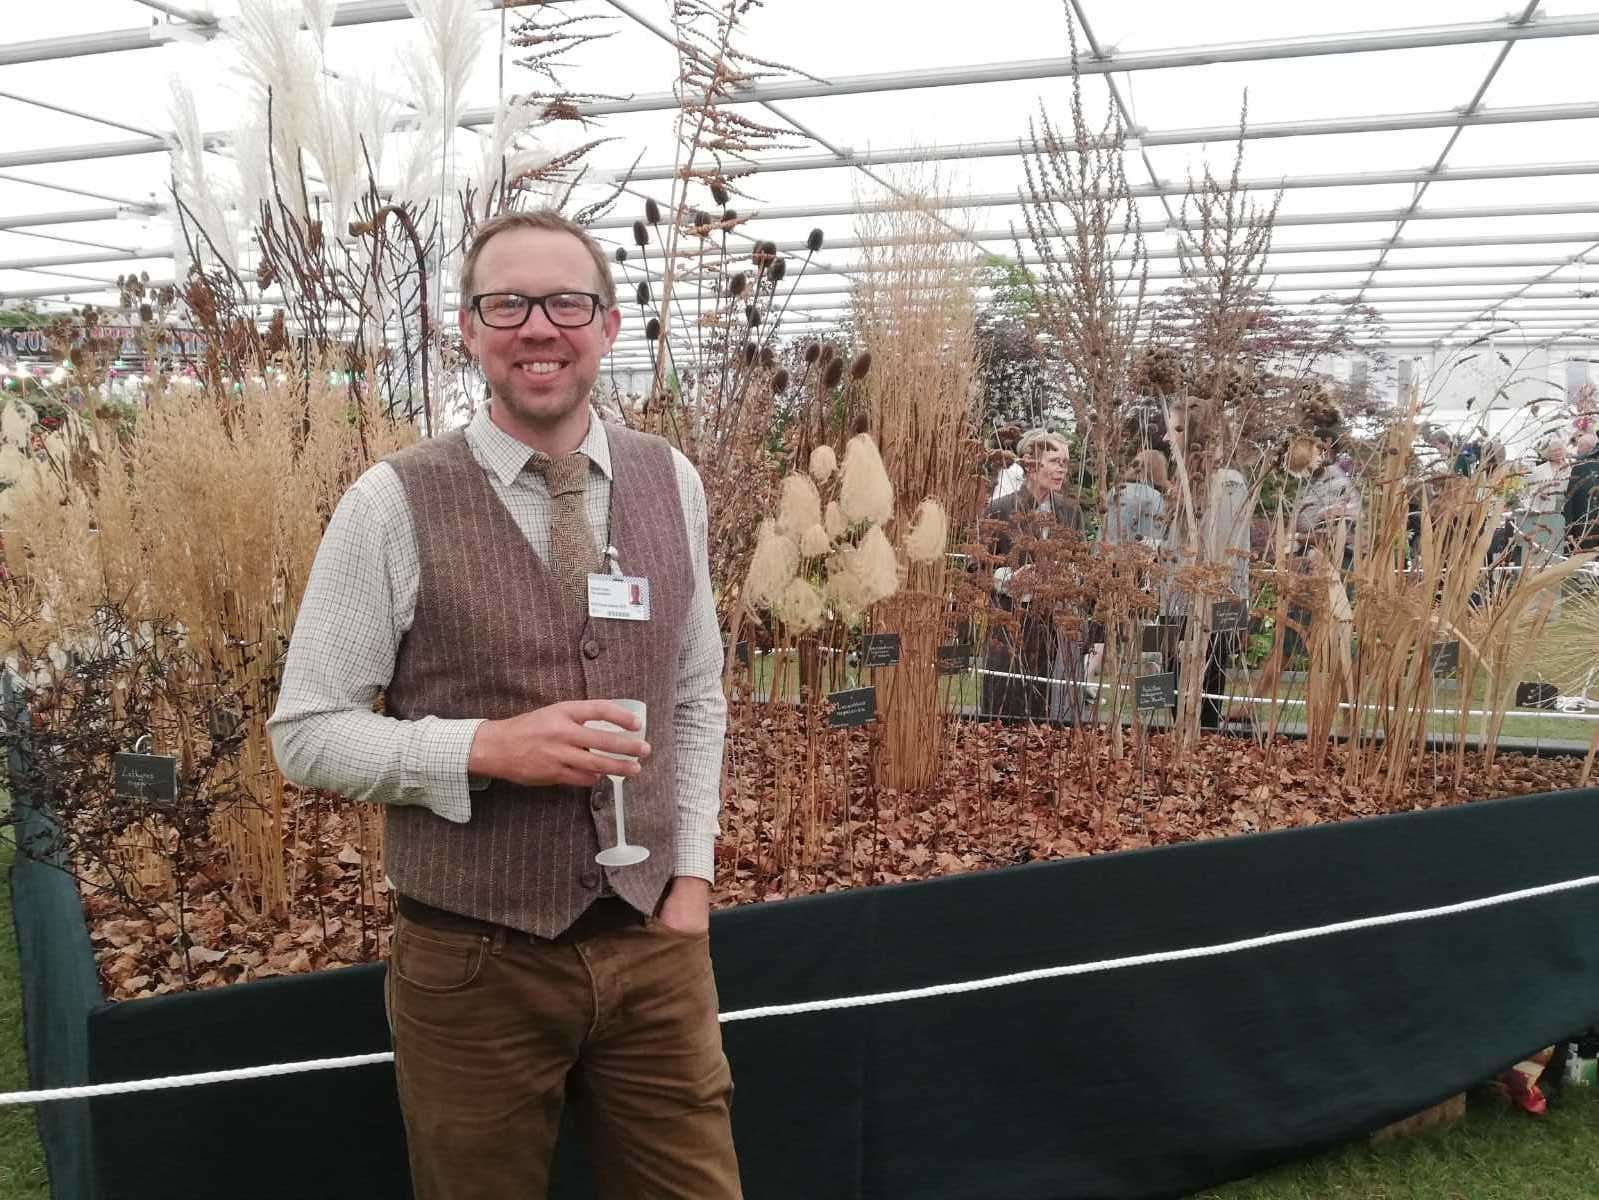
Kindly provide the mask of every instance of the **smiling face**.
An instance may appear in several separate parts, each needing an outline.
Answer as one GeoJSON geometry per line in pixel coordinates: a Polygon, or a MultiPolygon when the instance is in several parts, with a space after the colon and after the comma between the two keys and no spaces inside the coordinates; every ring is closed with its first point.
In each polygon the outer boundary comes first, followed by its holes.
{"type": "MultiPolygon", "coordinates": [[[[604,357],[615,338],[622,316],[615,307],[601,307],[587,326],[569,329],[552,324],[542,307],[536,307],[518,330],[487,327],[466,303],[458,316],[465,346],[479,363],[492,396],[491,417],[498,426],[525,443],[552,455],[566,453],[578,447],[588,427],[588,401],[604,357]]],[[[578,238],[561,231],[522,227],[506,229],[483,244],[473,272],[472,293],[515,292],[538,297],[564,291],[604,293],[593,259],[578,238]]]]}

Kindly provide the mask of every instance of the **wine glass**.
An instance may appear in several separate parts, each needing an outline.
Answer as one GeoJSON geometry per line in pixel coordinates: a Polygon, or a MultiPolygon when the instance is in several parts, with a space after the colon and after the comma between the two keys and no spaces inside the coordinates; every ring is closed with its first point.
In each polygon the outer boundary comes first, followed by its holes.
{"type": "MultiPolygon", "coordinates": [[[[628,843],[626,837],[623,798],[623,776],[610,775],[613,793],[616,833],[616,843],[601,850],[594,861],[603,866],[618,867],[641,863],[651,855],[648,848],[628,843]]],[[[638,731],[627,730],[614,723],[602,720],[585,721],[585,728],[644,737],[646,723],[646,704],[636,700],[615,700],[615,704],[637,718],[639,725],[638,731]]],[[[635,757],[595,750],[595,754],[608,758],[637,761],[635,757]]]]}

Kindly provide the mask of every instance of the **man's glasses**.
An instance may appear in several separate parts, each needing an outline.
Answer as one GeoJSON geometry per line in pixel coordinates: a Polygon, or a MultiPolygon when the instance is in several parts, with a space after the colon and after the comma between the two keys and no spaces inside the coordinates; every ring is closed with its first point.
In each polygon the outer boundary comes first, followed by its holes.
{"type": "Polygon", "coordinates": [[[516,329],[524,325],[536,307],[542,308],[551,324],[564,328],[581,328],[591,323],[602,304],[600,295],[583,292],[559,292],[536,297],[514,292],[497,292],[473,295],[471,303],[472,309],[486,326],[499,329],[516,329]]]}

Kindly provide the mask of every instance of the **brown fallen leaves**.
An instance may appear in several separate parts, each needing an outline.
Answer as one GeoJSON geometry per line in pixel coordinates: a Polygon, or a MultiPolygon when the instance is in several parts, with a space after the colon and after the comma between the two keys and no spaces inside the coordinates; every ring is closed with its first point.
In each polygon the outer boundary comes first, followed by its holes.
{"type": "MultiPolygon", "coordinates": [[[[1192,754],[1176,760],[1159,734],[1112,762],[1101,739],[1065,729],[959,723],[952,729],[946,769],[936,785],[917,794],[873,788],[875,729],[827,730],[808,745],[792,710],[777,709],[738,728],[731,741],[713,902],[721,906],[953,874],[984,868],[1265,831],[1577,786],[1581,760],[1503,755],[1485,772],[1471,755],[1458,788],[1451,755],[1431,755],[1416,770],[1431,787],[1393,804],[1345,784],[1340,750],[1318,769],[1303,743],[1286,740],[1263,746],[1246,739],[1204,737],[1192,754]],[[794,761],[815,762],[803,776],[793,772],[794,761]]],[[[318,970],[386,957],[392,924],[392,904],[378,861],[372,815],[333,797],[290,791],[296,834],[284,853],[295,895],[288,913],[260,914],[238,882],[222,876],[220,854],[201,855],[202,865],[186,882],[181,913],[170,895],[130,905],[101,890],[85,888],[84,905],[103,985],[111,999],[124,999],[318,970]]]]}

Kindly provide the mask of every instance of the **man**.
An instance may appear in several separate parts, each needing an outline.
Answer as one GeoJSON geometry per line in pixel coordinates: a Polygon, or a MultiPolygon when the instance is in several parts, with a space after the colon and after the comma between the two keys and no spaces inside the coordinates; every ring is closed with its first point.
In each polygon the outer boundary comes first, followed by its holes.
{"type": "Polygon", "coordinates": [[[1021,614],[1018,628],[995,627],[989,635],[981,710],[987,715],[1038,720],[1066,715],[1068,707],[1075,716],[1075,689],[1056,684],[1052,694],[1048,678],[1078,680],[1082,672],[1073,666],[1081,657],[1080,641],[1061,639],[1054,625],[1052,606],[1041,601],[1035,610],[1032,587],[1046,588],[1051,581],[1038,579],[1035,555],[1017,545],[1024,535],[1044,541],[1068,531],[1079,535],[1083,525],[1080,507],[1063,494],[1070,452],[1064,438],[1036,428],[1020,438],[1018,453],[1025,477],[1020,489],[990,504],[986,518],[997,526],[991,538],[991,551],[1007,561],[995,570],[992,583],[996,608],[1021,614]]]}
{"type": "Polygon", "coordinates": [[[1580,456],[1572,466],[1567,483],[1563,508],[1565,531],[1571,554],[1599,549],[1599,451],[1591,434],[1584,434],[1576,441],[1575,448],[1580,456]]]}
{"type": "Polygon", "coordinates": [[[480,1200],[543,1196],[563,1101],[570,1089],[589,1125],[601,1194],[610,1198],[728,1199],[741,1195],[729,1126],[730,1074],[721,1046],[707,929],[726,709],[720,688],[722,653],[707,571],[705,494],[691,465],[662,441],[596,421],[588,398],[621,321],[605,256],[581,228],[552,212],[506,214],[478,226],[463,266],[460,330],[487,383],[491,400],[466,429],[422,443],[366,471],[340,503],[316,557],[287,660],[281,701],[269,727],[280,768],[296,782],[386,804],[385,865],[399,899],[386,996],[417,1200],[480,1200]],[[607,773],[626,777],[626,836],[651,851],[643,864],[601,869],[595,852],[617,840],[607,773]],[[618,699],[645,701],[650,740],[585,727],[593,719],[639,730],[618,699]]]}

